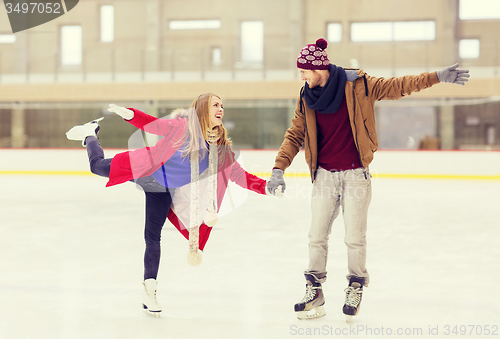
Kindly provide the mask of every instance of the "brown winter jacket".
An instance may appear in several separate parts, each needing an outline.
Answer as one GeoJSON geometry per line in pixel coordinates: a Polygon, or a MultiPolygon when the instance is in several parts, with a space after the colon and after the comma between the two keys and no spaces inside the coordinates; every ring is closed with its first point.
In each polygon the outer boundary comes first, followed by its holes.
{"type": "MultiPolygon", "coordinates": [[[[359,69],[355,80],[346,82],[345,90],[346,100],[354,141],[362,164],[365,169],[373,159],[373,154],[378,148],[374,109],[375,101],[382,100],[396,100],[439,83],[436,72],[430,73],[426,72],[419,75],[411,75],[386,79],[382,78],[372,77],[359,69]]],[[[286,131],[284,140],[275,159],[275,168],[279,168],[285,171],[290,165],[305,141],[305,157],[311,173],[311,180],[314,181],[317,165],[318,151],[316,117],[315,111],[307,107],[303,94],[303,87],[295,110],[295,115],[292,121],[292,126],[286,131]]],[[[347,72],[354,72],[346,69],[347,72]]]]}

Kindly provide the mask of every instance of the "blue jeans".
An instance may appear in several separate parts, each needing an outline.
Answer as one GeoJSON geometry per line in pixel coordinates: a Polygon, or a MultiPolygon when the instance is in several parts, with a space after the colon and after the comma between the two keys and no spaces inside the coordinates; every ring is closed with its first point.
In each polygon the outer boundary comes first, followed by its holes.
{"type": "Polygon", "coordinates": [[[367,168],[365,172],[362,168],[336,172],[331,172],[319,167],[313,186],[311,206],[312,210],[312,220],[309,235],[309,268],[304,272],[314,276],[317,282],[325,282],[327,273],[326,269],[328,254],[328,242],[332,224],[342,209],[344,219],[345,233],[344,241],[347,247],[348,261],[348,280],[353,276],[365,279],[365,286],[368,285],[369,277],[366,267],[366,245],[367,213],[371,198],[371,178],[367,168]]]}
{"type": "MultiPolygon", "coordinates": [[[[165,222],[172,203],[172,197],[169,190],[155,182],[152,177],[147,177],[136,180],[135,182],[142,187],[145,193],[146,204],[145,202],[146,214],[144,237],[146,245],[144,259],[144,280],[152,278],[156,280],[158,272],[161,253],[161,248],[160,244],[162,228],[165,222]]],[[[92,136],[85,139],[91,172],[97,175],[105,177],[109,177],[110,172],[111,160],[104,157],[104,152],[97,138],[92,136]]]]}

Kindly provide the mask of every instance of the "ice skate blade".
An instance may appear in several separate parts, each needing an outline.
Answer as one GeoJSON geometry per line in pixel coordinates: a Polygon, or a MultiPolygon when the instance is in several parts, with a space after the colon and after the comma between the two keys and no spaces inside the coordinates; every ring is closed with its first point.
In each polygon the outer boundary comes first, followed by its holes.
{"type": "Polygon", "coordinates": [[[151,317],[156,318],[160,318],[161,314],[161,310],[160,312],[154,312],[147,310],[149,309],[144,309],[144,313],[151,317]]]}
{"type": "Polygon", "coordinates": [[[105,117],[100,117],[102,118],[99,118],[85,124],[96,123],[97,123],[103,120],[104,118],[105,117]]]}
{"type": "Polygon", "coordinates": [[[312,309],[308,311],[302,311],[296,312],[297,314],[297,318],[301,320],[306,320],[318,318],[322,317],[326,315],[326,311],[325,311],[323,306],[319,306],[317,307],[312,309]]]}
{"type": "Polygon", "coordinates": [[[156,318],[160,318],[161,313],[161,309],[160,311],[150,311],[147,307],[147,306],[143,304],[143,309],[144,313],[148,315],[149,316],[156,318]]]}
{"type": "Polygon", "coordinates": [[[357,312],[353,315],[346,314],[344,313],[346,316],[346,323],[351,323],[352,320],[354,316],[355,316],[359,313],[360,307],[355,311],[357,312]]]}

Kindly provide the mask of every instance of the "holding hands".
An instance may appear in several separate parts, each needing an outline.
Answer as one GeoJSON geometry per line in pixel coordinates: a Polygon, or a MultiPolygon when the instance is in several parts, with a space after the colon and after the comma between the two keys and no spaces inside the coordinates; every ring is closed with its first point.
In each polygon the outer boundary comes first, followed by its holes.
{"type": "Polygon", "coordinates": [[[110,104],[108,110],[109,112],[113,112],[121,116],[123,119],[130,120],[134,117],[134,112],[131,110],[124,107],[121,107],[114,104],[110,104]]]}
{"type": "Polygon", "coordinates": [[[436,72],[438,79],[440,82],[456,84],[463,86],[470,76],[469,74],[469,70],[464,70],[458,69],[459,65],[458,63],[453,65],[436,72]]]}
{"type": "Polygon", "coordinates": [[[275,196],[280,197],[282,196],[286,188],[286,185],[283,177],[284,171],[276,168],[272,170],[272,174],[270,179],[267,183],[266,188],[267,193],[275,196]]]}

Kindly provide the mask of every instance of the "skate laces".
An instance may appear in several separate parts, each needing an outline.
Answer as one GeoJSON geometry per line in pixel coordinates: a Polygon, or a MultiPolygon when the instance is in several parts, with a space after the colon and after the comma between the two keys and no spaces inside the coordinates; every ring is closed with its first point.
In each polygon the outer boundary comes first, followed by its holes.
{"type": "Polygon", "coordinates": [[[152,299],[156,300],[157,288],[152,289],[148,289],[145,285],[145,291],[148,297],[152,298],[152,299]]]}
{"type": "Polygon", "coordinates": [[[304,297],[301,302],[304,303],[306,303],[312,300],[316,297],[317,293],[316,289],[321,288],[319,285],[319,287],[315,287],[311,284],[307,284],[306,287],[306,293],[304,297]]]}
{"type": "Polygon", "coordinates": [[[355,288],[351,286],[349,286],[349,287],[345,289],[346,295],[346,299],[345,303],[347,306],[358,307],[359,304],[361,299],[362,289],[361,287],[355,288]]]}
{"type": "Polygon", "coordinates": [[[147,294],[152,298],[155,300],[156,300],[156,293],[157,291],[155,290],[153,291],[148,291],[147,294]]]}

